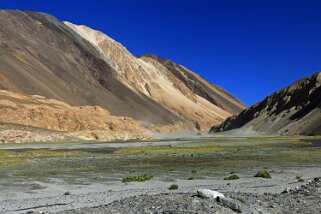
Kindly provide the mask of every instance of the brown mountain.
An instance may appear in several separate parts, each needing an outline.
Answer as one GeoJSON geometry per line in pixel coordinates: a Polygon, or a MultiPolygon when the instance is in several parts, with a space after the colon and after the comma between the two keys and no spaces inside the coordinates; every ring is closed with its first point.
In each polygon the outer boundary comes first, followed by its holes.
{"type": "Polygon", "coordinates": [[[218,124],[231,115],[239,112],[245,108],[243,104],[218,86],[213,85],[187,69],[172,62],[156,57],[146,56],[138,58],[133,55],[122,45],[101,32],[93,30],[85,26],[77,26],[68,22],[64,23],[49,15],[41,13],[6,10],[1,10],[0,17],[0,89],[20,94],[39,95],[58,100],[72,106],[100,106],[114,116],[123,116],[132,118],[145,126],[162,126],[171,125],[180,129],[186,128],[193,129],[193,123],[198,122],[205,131],[213,124],[218,124]]]}
{"type": "Polygon", "coordinates": [[[269,134],[301,135],[321,135],[321,73],[319,72],[311,76],[304,79],[302,79],[291,85],[277,92],[266,98],[261,102],[256,104],[245,110],[238,115],[229,118],[220,125],[212,127],[210,133],[226,131],[241,128],[247,128],[269,134]]]}

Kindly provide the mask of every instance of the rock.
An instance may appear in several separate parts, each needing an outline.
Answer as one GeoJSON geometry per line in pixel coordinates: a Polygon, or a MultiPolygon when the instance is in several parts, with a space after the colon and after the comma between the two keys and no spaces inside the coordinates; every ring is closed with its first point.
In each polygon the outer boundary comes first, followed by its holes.
{"type": "Polygon", "coordinates": [[[202,198],[206,198],[217,199],[217,197],[225,198],[225,197],[222,193],[215,191],[207,189],[200,189],[198,190],[197,191],[197,196],[201,197],[202,198]]]}
{"type": "Polygon", "coordinates": [[[241,205],[234,201],[230,199],[226,199],[228,198],[218,196],[217,199],[217,201],[221,203],[223,205],[230,208],[231,209],[238,212],[242,212],[243,209],[241,205]]]}
{"type": "Polygon", "coordinates": [[[291,192],[291,188],[287,188],[282,192],[280,193],[283,194],[291,192]]]}

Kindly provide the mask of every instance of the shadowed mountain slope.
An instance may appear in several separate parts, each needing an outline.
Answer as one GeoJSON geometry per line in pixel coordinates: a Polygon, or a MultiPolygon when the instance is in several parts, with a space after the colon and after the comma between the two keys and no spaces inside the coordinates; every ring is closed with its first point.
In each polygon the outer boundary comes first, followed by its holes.
{"type": "Polygon", "coordinates": [[[210,133],[226,131],[243,127],[249,127],[256,131],[260,131],[269,134],[301,135],[321,135],[321,73],[319,72],[311,76],[304,79],[302,79],[291,85],[277,92],[266,98],[261,102],[256,104],[245,110],[238,115],[229,118],[220,125],[212,127],[210,133]]]}

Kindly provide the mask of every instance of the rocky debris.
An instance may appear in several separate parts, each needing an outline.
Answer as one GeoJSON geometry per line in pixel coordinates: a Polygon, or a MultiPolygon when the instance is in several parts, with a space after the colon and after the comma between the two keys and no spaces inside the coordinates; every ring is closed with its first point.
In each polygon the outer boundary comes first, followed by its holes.
{"type": "Polygon", "coordinates": [[[83,213],[102,214],[138,214],[136,213],[145,214],[187,214],[206,213],[210,213],[231,214],[236,212],[226,207],[222,206],[213,199],[202,199],[195,197],[193,197],[189,194],[179,194],[169,194],[147,195],[136,196],[117,201],[102,207],[94,208],[87,208],[78,210],[66,211],[61,213],[68,214],[79,214],[83,213]]]}
{"type": "Polygon", "coordinates": [[[303,185],[293,188],[288,188],[283,191],[279,194],[272,194],[266,193],[262,195],[241,193],[234,194],[234,196],[241,197],[246,199],[245,205],[249,206],[253,210],[259,213],[277,213],[292,214],[321,213],[320,194],[321,196],[321,182],[320,178],[316,178],[305,185],[303,185]]]}
{"type": "Polygon", "coordinates": [[[263,100],[240,113],[239,115],[233,116],[225,120],[222,124],[211,127],[210,133],[216,133],[241,128],[248,128],[268,134],[297,135],[321,135],[321,72],[317,73],[304,79],[298,81],[288,87],[274,93],[263,100]]]}
{"type": "Polygon", "coordinates": [[[197,190],[197,196],[201,198],[204,198],[217,199],[218,197],[225,198],[224,194],[223,194],[219,192],[207,189],[201,189],[197,190]]]}
{"type": "Polygon", "coordinates": [[[211,195],[199,197],[210,191],[199,191],[204,193],[196,195],[184,193],[169,193],[149,195],[144,195],[131,197],[116,201],[106,205],[94,208],[88,208],[59,212],[62,214],[71,214],[92,213],[103,214],[107,213],[128,214],[140,213],[145,214],[167,214],[171,213],[180,214],[187,213],[191,214],[202,213],[218,213],[222,214],[239,213],[254,214],[265,213],[292,214],[321,213],[320,195],[321,193],[321,178],[317,178],[307,184],[291,189],[287,189],[281,193],[277,194],[263,193],[265,194],[241,193],[242,192],[227,193],[223,194],[227,197],[217,197],[217,200],[213,199],[211,195]]]}

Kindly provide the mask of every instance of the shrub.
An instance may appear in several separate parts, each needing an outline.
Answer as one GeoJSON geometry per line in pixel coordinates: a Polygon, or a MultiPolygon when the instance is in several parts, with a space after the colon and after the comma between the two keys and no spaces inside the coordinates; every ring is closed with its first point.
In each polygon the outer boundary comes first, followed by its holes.
{"type": "Polygon", "coordinates": [[[270,174],[267,170],[263,170],[259,172],[253,177],[259,177],[267,179],[271,179],[272,178],[270,174]]]}
{"type": "Polygon", "coordinates": [[[297,175],[296,178],[297,181],[300,182],[304,182],[303,176],[301,176],[297,175]]]}
{"type": "Polygon", "coordinates": [[[123,180],[121,181],[126,182],[144,182],[150,180],[155,176],[152,175],[144,174],[142,175],[134,176],[130,176],[123,178],[123,180]]]}
{"type": "Polygon", "coordinates": [[[189,177],[188,180],[195,180],[195,178],[193,177],[189,177]]]}
{"type": "Polygon", "coordinates": [[[177,190],[178,189],[178,185],[176,184],[172,184],[169,188],[169,190],[177,190]]]}
{"type": "Polygon", "coordinates": [[[195,175],[197,172],[196,170],[192,170],[191,173],[195,175]]]}
{"type": "Polygon", "coordinates": [[[70,195],[72,194],[68,191],[63,194],[65,195],[70,195]]]}
{"type": "Polygon", "coordinates": [[[237,175],[232,175],[223,179],[226,180],[237,180],[241,178],[237,175]]]}

